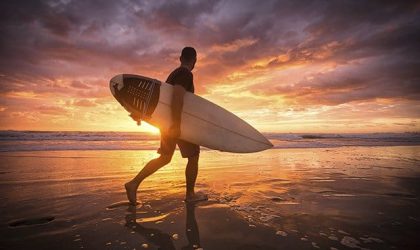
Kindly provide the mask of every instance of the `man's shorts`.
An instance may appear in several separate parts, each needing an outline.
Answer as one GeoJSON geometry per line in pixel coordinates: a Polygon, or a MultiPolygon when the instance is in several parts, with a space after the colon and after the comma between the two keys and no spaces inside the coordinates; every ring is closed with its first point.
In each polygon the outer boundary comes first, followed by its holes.
{"type": "Polygon", "coordinates": [[[170,137],[162,133],[161,132],[161,136],[160,147],[157,152],[162,155],[168,155],[172,156],[175,150],[177,144],[179,148],[182,156],[184,158],[186,158],[193,157],[199,155],[200,151],[200,149],[199,145],[194,144],[180,139],[170,137]]]}

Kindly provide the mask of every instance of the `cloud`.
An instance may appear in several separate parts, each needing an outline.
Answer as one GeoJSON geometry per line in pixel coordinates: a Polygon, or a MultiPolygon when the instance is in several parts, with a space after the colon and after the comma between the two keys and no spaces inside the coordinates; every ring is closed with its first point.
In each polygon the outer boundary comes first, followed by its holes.
{"type": "Polygon", "coordinates": [[[69,112],[64,108],[59,106],[53,105],[41,105],[36,108],[37,112],[38,110],[40,114],[53,115],[57,115],[62,116],[60,115],[65,115],[69,112]]]}
{"type": "Polygon", "coordinates": [[[294,104],[333,105],[356,101],[365,101],[379,98],[419,100],[420,96],[420,77],[414,69],[420,67],[420,63],[415,63],[400,61],[393,61],[387,57],[376,59],[367,59],[361,63],[357,63],[337,66],[326,72],[318,72],[307,75],[300,80],[289,84],[270,84],[266,82],[254,85],[250,88],[253,92],[262,95],[277,95],[282,96],[294,104]],[[381,61],[379,64],[377,60],[381,61]]]}
{"type": "Polygon", "coordinates": [[[246,38],[242,39],[238,39],[228,43],[222,44],[217,44],[211,47],[209,51],[221,53],[231,52],[235,52],[242,48],[245,48],[250,46],[256,43],[258,41],[255,39],[246,38]]]}
{"type": "Polygon", "coordinates": [[[76,80],[71,82],[71,87],[76,88],[84,89],[88,89],[89,87],[88,85],[79,81],[76,80]]]}
{"type": "Polygon", "coordinates": [[[74,102],[74,105],[82,107],[94,107],[98,105],[94,102],[86,99],[80,99],[82,100],[78,100],[74,102]]]}
{"type": "MultiPolygon", "coordinates": [[[[256,96],[255,110],[262,110],[267,102],[289,105],[294,110],[306,110],[311,106],[324,106],[329,107],[388,99],[396,104],[407,101],[414,102],[419,99],[420,33],[420,7],[416,1],[326,1],[259,1],[255,0],[235,1],[224,0],[204,1],[40,1],[4,1],[0,3],[0,29],[2,36],[0,43],[0,90],[4,99],[0,102],[5,109],[2,113],[15,112],[24,112],[17,103],[36,98],[44,98],[51,101],[52,97],[76,100],[74,107],[92,108],[96,102],[112,103],[108,88],[109,78],[120,73],[136,73],[163,80],[179,63],[178,59],[180,50],[185,46],[193,46],[197,49],[199,61],[194,72],[197,93],[212,98],[211,93],[221,93],[213,90],[231,86],[223,96],[245,96],[250,93],[256,96]],[[95,98],[95,103],[87,101],[91,98],[95,98]]],[[[243,113],[247,103],[234,106],[243,113]]],[[[35,107],[36,112],[60,112],[51,110],[39,110],[35,107]]],[[[418,117],[418,112],[411,111],[411,117],[418,117]]],[[[51,107],[57,103],[44,103],[51,107]]],[[[242,102],[239,97],[235,102],[242,102]]]]}

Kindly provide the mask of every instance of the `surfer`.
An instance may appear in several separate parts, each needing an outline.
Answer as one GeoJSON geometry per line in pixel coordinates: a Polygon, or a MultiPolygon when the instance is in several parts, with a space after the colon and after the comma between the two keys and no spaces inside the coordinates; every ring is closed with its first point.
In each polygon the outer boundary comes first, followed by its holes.
{"type": "MultiPolygon", "coordinates": [[[[197,59],[197,55],[195,49],[191,47],[184,47],[181,53],[180,59],[181,65],[170,73],[166,82],[174,86],[172,102],[171,108],[172,112],[172,123],[168,132],[161,131],[160,149],[158,149],[159,157],[148,162],[140,172],[130,181],[125,184],[127,197],[131,204],[136,205],[136,195],[138,188],[142,181],[162,167],[168,164],[171,160],[177,144],[183,158],[188,158],[188,161],[185,172],[186,182],[186,202],[191,202],[207,200],[207,195],[200,192],[195,192],[194,188],[198,172],[198,165],[200,150],[200,146],[189,142],[179,139],[180,133],[180,126],[184,95],[186,91],[194,93],[194,87],[192,71],[195,65],[197,59]]],[[[138,121],[137,117],[131,116],[134,120],[138,121]]]]}

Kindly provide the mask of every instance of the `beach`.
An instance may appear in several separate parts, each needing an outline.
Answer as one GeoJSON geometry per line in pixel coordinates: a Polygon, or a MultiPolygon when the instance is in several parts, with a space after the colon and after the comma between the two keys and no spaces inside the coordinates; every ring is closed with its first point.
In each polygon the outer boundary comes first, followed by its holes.
{"type": "Polygon", "coordinates": [[[200,157],[200,168],[196,188],[209,194],[209,201],[192,204],[184,204],[185,182],[184,171],[186,162],[177,151],[171,163],[143,182],[138,193],[139,205],[135,207],[128,205],[123,184],[131,178],[151,159],[157,156],[156,150],[18,150],[0,153],[1,221],[1,249],[236,249],[418,249],[420,244],[417,238],[420,232],[419,198],[420,194],[420,145],[405,146],[348,146],[321,148],[277,148],[253,154],[236,154],[203,150],[200,157]]]}

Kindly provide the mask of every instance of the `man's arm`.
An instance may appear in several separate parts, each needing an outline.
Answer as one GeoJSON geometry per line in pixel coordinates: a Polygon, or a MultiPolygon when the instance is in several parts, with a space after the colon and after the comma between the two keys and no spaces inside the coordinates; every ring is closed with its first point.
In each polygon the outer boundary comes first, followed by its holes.
{"type": "Polygon", "coordinates": [[[169,131],[170,136],[174,137],[175,138],[179,137],[181,132],[180,129],[181,117],[182,113],[184,96],[186,91],[184,87],[180,85],[174,85],[173,89],[172,101],[171,105],[172,121],[169,131]]]}

